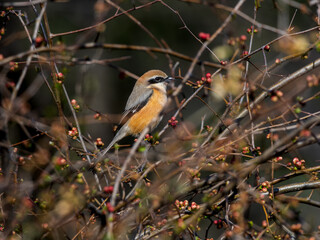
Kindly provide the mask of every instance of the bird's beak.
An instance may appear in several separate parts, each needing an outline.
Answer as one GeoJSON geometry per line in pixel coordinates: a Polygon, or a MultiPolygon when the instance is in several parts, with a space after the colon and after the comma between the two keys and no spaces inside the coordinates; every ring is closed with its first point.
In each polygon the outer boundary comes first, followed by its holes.
{"type": "Polygon", "coordinates": [[[165,82],[169,83],[171,81],[176,79],[172,77],[167,77],[165,80],[165,82]]]}

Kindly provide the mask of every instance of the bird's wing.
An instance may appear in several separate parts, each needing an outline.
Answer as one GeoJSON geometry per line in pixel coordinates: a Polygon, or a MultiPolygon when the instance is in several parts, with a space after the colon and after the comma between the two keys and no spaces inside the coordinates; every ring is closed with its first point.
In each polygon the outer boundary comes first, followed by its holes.
{"type": "Polygon", "coordinates": [[[148,88],[142,84],[138,83],[137,83],[134,88],[132,92],[127,101],[126,108],[125,106],[125,111],[136,108],[138,106],[147,99],[149,98],[152,93],[152,89],[148,88]]]}
{"type": "Polygon", "coordinates": [[[125,109],[125,110],[121,119],[120,123],[122,123],[124,119],[130,117],[129,115],[139,111],[142,108],[146,105],[152,94],[153,90],[151,89],[149,89],[144,86],[138,84],[137,83],[128,99],[125,109]]]}

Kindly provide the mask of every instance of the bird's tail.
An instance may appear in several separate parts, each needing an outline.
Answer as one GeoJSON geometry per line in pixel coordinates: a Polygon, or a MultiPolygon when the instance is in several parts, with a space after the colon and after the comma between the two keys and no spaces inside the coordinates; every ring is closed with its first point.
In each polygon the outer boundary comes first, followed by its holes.
{"type": "Polygon", "coordinates": [[[120,140],[128,135],[127,125],[123,125],[125,126],[122,126],[108,146],[99,154],[99,158],[102,158],[111,148],[114,144],[120,140]]]}

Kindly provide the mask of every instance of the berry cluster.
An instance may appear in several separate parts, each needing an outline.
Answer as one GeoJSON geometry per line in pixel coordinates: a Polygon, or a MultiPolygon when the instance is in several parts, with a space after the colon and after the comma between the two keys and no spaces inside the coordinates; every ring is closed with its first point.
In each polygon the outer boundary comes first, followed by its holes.
{"type": "Polygon", "coordinates": [[[262,183],[259,187],[259,191],[264,193],[268,192],[268,190],[271,186],[269,182],[267,181],[266,181],[262,182],[262,183]]]}
{"type": "Polygon", "coordinates": [[[254,28],[254,26],[249,27],[251,28],[247,28],[247,33],[251,34],[254,33],[258,33],[258,29],[254,28]]]}
{"type": "Polygon", "coordinates": [[[145,139],[144,140],[148,142],[152,142],[153,138],[154,137],[150,134],[146,134],[145,137],[145,139]]]}
{"type": "Polygon", "coordinates": [[[108,194],[109,194],[113,193],[114,187],[112,186],[105,186],[103,189],[104,192],[108,194]]]}
{"type": "Polygon", "coordinates": [[[235,46],[237,42],[240,46],[244,46],[245,44],[246,39],[247,41],[247,37],[246,35],[242,35],[239,37],[232,37],[228,39],[227,44],[231,46],[235,46]]]}
{"type": "Polygon", "coordinates": [[[59,72],[60,73],[56,73],[55,76],[57,80],[58,83],[61,84],[63,83],[64,78],[65,78],[63,73],[59,72]]]}
{"type": "Polygon", "coordinates": [[[242,152],[243,154],[247,154],[252,153],[254,155],[261,155],[261,150],[260,152],[261,148],[259,147],[258,147],[251,149],[251,148],[247,146],[242,148],[242,152]]]}
{"type": "Polygon", "coordinates": [[[223,227],[223,222],[220,218],[219,220],[214,220],[213,224],[214,222],[214,226],[215,224],[217,228],[220,229],[223,227]]]}
{"type": "Polygon", "coordinates": [[[294,159],[293,157],[292,163],[288,163],[287,166],[293,170],[301,170],[305,169],[305,160],[301,159],[303,160],[299,160],[296,156],[294,159]]]}
{"type": "Polygon", "coordinates": [[[66,159],[62,157],[59,157],[55,159],[55,164],[58,166],[65,166],[67,163],[66,159]]]}
{"type": "Polygon", "coordinates": [[[205,127],[208,132],[211,132],[213,129],[213,127],[208,125],[205,126],[207,127],[205,127]]]}
{"type": "Polygon", "coordinates": [[[15,82],[11,81],[7,81],[6,83],[6,87],[9,89],[13,89],[12,90],[14,89],[16,85],[15,82]]]}
{"type": "Polygon", "coordinates": [[[99,120],[101,120],[101,114],[100,113],[97,113],[94,115],[94,119],[99,120]]]}
{"type": "Polygon", "coordinates": [[[196,83],[196,87],[200,87],[204,84],[206,83],[209,84],[212,82],[211,75],[211,73],[206,73],[205,77],[202,77],[201,80],[197,81],[196,83]]]}
{"type": "Polygon", "coordinates": [[[283,157],[279,156],[273,159],[274,162],[279,162],[283,160],[283,157]]]}
{"type": "Polygon", "coordinates": [[[101,138],[97,138],[95,142],[95,144],[98,148],[102,148],[104,145],[104,143],[103,143],[101,138]]]}
{"type": "Polygon", "coordinates": [[[320,77],[319,75],[318,77],[314,74],[310,75],[309,74],[306,78],[308,87],[318,86],[319,85],[320,77]]]}
{"type": "Polygon", "coordinates": [[[10,69],[10,71],[14,71],[18,69],[18,63],[16,62],[11,62],[9,63],[10,69]]]}
{"type": "Polygon", "coordinates": [[[75,99],[72,99],[71,102],[71,104],[74,109],[74,110],[79,111],[80,110],[80,106],[75,99]]]}
{"type": "Polygon", "coordinates": [[[168,123],[171,127],[175,128],[177,126],[178,122],[178,120],[176,120],[176,117],[172,117],[169,121],[168,119],[168,123]]]}
{"type": "Polygon", "coordinates": [[[73,127],[72,129],[68,131],[68,136],[69,136],[74,139],[78,139],[77,138],[79,134],[79,133],[76,127],[73,127]]]}
{"type": "Polygon", "coordinates": [[[185,210],[194,211],[200,209],[200,206],[194,202],[193,201],[189,207],[189,201],[187,200],[182,201],[176,200],[175,202],[175,206],[180,210],[185,210]]]}
{"type": "Polygon", "coordinates": [[[113,211],[114,213],[115,209],[111,204],[112,203],[108,202],[106,204],[107,211],[112,213],[113,211]]]}
{"type": "Polygon", "coordinates": [[[283,92],[279,90],[275,91],[275,92],[271,94],[271,101],[276,102],[283,97],[283,92]]]}

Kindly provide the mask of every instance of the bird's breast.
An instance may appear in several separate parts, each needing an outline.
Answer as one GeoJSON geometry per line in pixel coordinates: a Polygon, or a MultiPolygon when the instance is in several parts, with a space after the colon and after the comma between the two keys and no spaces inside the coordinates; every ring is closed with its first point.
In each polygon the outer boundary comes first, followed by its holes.
{"type": "Polygon", "coordinates": [[[136,135],[140,133],[148,126],[150,127],[150,131],[157,126],[160,120],[159,116],[163,109],[167,101],[167,94],[157,89],[153,89],[153,92],[147,104],[139,111],[132,116],[128,121],[128,126],[130,130],[132,135],[136,135]]]}

